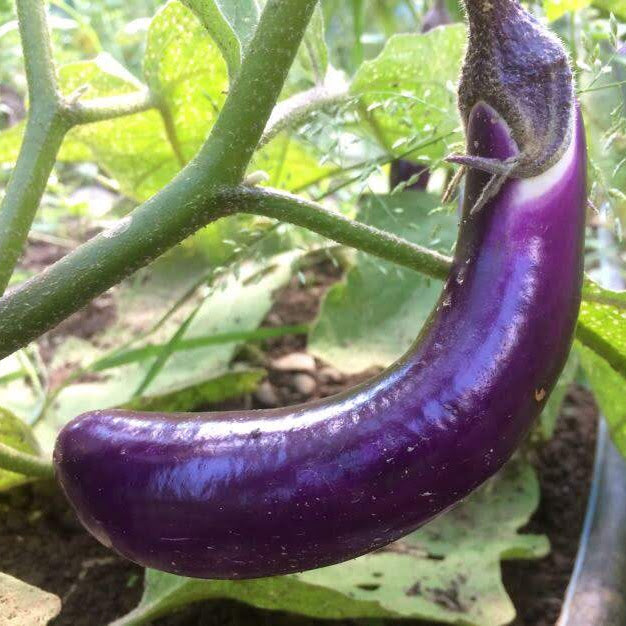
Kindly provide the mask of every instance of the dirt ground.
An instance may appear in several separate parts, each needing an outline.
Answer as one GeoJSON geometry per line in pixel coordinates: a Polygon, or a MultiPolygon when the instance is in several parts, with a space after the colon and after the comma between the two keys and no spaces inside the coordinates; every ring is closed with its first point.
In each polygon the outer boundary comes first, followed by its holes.
{"type": "MultiPolygon", "coordinates": [[[[82,529],[53,485],[35,484],[0,494],[0,570],[59,595],[63,601],[63,613],[52,623],[56,626],[101,626],[129,611],[138,603],[142,590],[142,570],[107,551],[82,529]]],[[[552,546],[550,556],[538,561],[504,563],[504,580],[519,614],[515,626],[552,626],[557,618],[576,554],[578,539],[582,526],[593,461],[597,414],[592,398],[583,389],[573,388],[568,395],[553,439],[545,447],[533,451],[532,456],[540,478],[542,498],[540,506],[525,530],[548,535],[552,546]]],[[[268,380],[253,397],[229,402],[228,407],[247,404],[259,407],[292,403],[333,394],[370,376],[373,372],[347,378],[318,362],[306,372],[297,374],[270,367],[277,358],[306,350],[306,337],[291,336],[267,341],[256,357],[269,367],[268,380]]],[[[191,625],[220,626],[249,624],[285,626],[327,626],[330,622],[259,610],[230,601],[211,601],[193,606],[156,622],[161,626],[186,626],[191,625]]],[[[310,273],[306,288],[295,280],[280,293],[265,323],[274,326],[312,321],[317,313],[320,298],[327,286],[339,278],[339,271],[329,263],[310,273]]],[[[66,332],[72,332],[81,325],[79,316],[66,326],[66,332]]],[[[93,315],[93,305],[85,321],[89,325],[93,315]]],[[[400,624],[426,624],[404,620],[400,624]]],[[[355,620],[336,624],[359,624],[355,620]]],[[[395,622],[376,621],[377,625],[395,622]]]]}

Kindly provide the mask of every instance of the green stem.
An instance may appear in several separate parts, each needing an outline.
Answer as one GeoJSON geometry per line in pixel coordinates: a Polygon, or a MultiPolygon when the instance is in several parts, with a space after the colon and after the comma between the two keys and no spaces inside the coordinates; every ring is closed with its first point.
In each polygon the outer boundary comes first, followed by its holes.
{"type": "Polygon", "coordinates": [[[31,109],[20,153],[0,208],[0,295],[4,292],[23,248],[38,205],[68,125],[59,113],[60,98],[58,92],[44,2],[38,0],[18,0],[16,4],[31,109]]]}
{"type": "Polygon", "coordinates": [[[437,278],[445,277],[451,260],[444,256],[369,226],[356,222],[314,203],[282,192],[244,186],[212,188],[207,194],[196,173],[188,166],[173,183],[114,227],[93,238],[38,275],[24,283],[0,299],[0,359],[25,345],[85,305],[91,300],[200,228],[220,217],[239,212],[268,216],[308,228],[340,243],[358,248],[387,260],[398,263],[437,278]],[[179,184],[181,176],[186,185],[179,184]]]}
{"type": "Polygon", "coordinates": [[[155,100],[147,88],[130,93],[102,98],[96,98],[83,101],[78,98],[74,100],[66,100],[62,103],[64,114],[69,120],[72,125],[88,124],[130,115],[148,110],[155,107],[155,100]]]}
{"type": "Polygon", "coordinates": [[[348,84],[338,84],[317,86],[305,91],[299,92],[277,104],[271,115],[259,146],[265,145],[283,130],[293,127],[301,123],[312,113],[328,106],[342,102],[349,98],[348,84]]]}
{"type": "Polygon", "coordinates": [[[113,228],[88,242],[45,271],[13,291],[0,301],[0,309],[9,304],[9,315],[0,314],[0,349],[5,355],[26,344],[104,291],[152,260],[206,224],[232,212],[236,207],[217,192],[221,188],[238,184],[241,180],[277,100],[317,0],[268,0],[243,65],[208,139],[196,157],[163,189],[113,228]],[[32,315],[27,315],[27,328],[20,325],[25,311],[19,307],[33,305],[34,293],[39,301],[32,315]],[[79,281],[71,285],[65,280],[71,274],[79,281]]]}
{"type": "Polygon", "coordinates": [[[314,202],[305,200],[296,196],[278,191],[259,188],[240,188],[235,201],[238,211],[269,217],[306,228],[340,244],[352,247],[386,260],[409,268],[434,278],[444,279],[450,270],[451,258],[434,251],[363,223],[348,218],[339,213],[329,210],[314,202]]]}
{"type": "Polygon", "coordinates": [[[5,290],[27,239],[29,231],[58,152],[69,125],[54,106],[45,108],[33,106],[29,115],[24,137],[18,158],[7,187],[5,196],[0,207],[0,294],[5,290]]]}
{"type": "Polygon", "coordinates": [[[17,0],[16,4],[18,21],[24,59],[29,98],[31,103],[53,103],[58,102],[59,98],[56,81],[55,69],[46,17],[46,4],[41,0],[17,0]]]}
{"type": "Polygon", "coordinates": [[[53,469],[51,463],[42,458],[19,451],[0,442],[0,469],[10,471],[27,476],[39,478],[48,478],[50,479],[54,477],[53,469]]]}

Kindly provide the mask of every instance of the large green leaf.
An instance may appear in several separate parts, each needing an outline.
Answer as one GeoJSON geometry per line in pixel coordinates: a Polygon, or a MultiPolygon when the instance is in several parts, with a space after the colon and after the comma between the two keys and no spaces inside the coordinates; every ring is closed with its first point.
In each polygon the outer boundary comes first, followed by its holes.
{"type": "MultiPolygon", "coordinates": [[[[412,271],[358,252],[354,267],[350,269],[345,280],[333,286],[327,293],[322,305],[320,314],[310,334],[309,351],[344,372],[354,373],[376,366],[385,367],[398,358],[413,342],[421,326],[432,309],[441,289],[440,283],[412,271]]],[[[456,237],[457,216],[443,211],[434,211],[438,205],[438,198],[428,193],[406,192],[385,196],[366,196],[357,219],[415,242],[448,253],[456,237]]]]}
{"type": "MultiPolygon", "coordinates": [[[[85,411],[107,407],[133,404],[144,407],[176,407],[180,411],[194,408],[189,402],[207,403],[224,399],[252,389],[260,378],[256,370],[231,371],[230,363],[239,342],[227,343],[211,344],[201,343],[196,347],[182,351],[173,350],[139,400],[132,396],[141,386],[158,356],[136,361],[89,376],[62,389],[43,421],[37,425],[36,434],[44,447],[50,448],[59,429],[72,418],[85,411]]],[[[56,349],[50,369],[55,372],[87,366],[148,328],[169,310],[173,304],[206,274],[206,267],[201,256],[190,251],[179,249],[124,283],[116,293],[116,309],[122,313],[116,322],[88,341],[71,336],[56,349]]],[[[153,343],[167,344],[191,312],[197,310],[184,334],[184,339],[203,338],[226,333],[235,333],[257,329],[273,302],[273,293],[290,279],[294,264],[305,252],[298,250],[260,261],[243,263],[223,277],[208,294],[203,295],[202,290],[184,304],[146,340],[132,346],[136,348],[153,343]]]]}
{"type": "Polygon", "coordinates": [[[265,609],[278,609],[320,618],[393,617],[433,619],[448,623],[493,626],[509,623],[516,614],[501,582],[499,562],[503,558],[536,558],[546,554],[549,545],[543,536],[517,534],[518,529],[524,525],[538,504],[539,494],[538,485],[532,468],[520,461],[511,462],[495,479],[456,508],[424,528],[381,550],[342,564],[294,575],[247,581],[205,581],[179,577],[151,570],[147,571],[144,595],[138,608],[114,624],[127,626],[141,624],[193,602],[211,598],[233,598],[265,609]]]}
{"type": "MultiPolygon", "coordinates": [[[[353,94],[360,96],[364,108],[368,110],[379,137],[398,154],[404,153],[413,145],[434,135],[441,136],[451,133],[460,125],[457,110],[456,86],[466,42],[466,28],[458,24],[432,30],[426,34],[393,35],[377,58],[361,65],[354,78],[351,89],[353,94]]],[[[439,159],[445,153],[445,143],[439,142],[418,153],[439,159]]],[[[448,141],[460,140],[462,136],[456,133],[448,141]]]]}
{"type": "Polygon", "coordinates": [[[612,368],[610,364],[591,349],[576,341],[575,347],[580,357],[581,363],[597,402],[608,423],[611,436],[616,446],[624,457],[626,457],[626,378],[612,368]]]}
{"type": "MultiPolygon", "coordinates": [[[[13,448],[31,454],[38,455],[40,451],[37,442],[28,426],[12,413],[4,408],[0,408],[0,442],[13,448]]],[[[22,475],[0,469],[0,492],[28,481],[29,479],[22,475]]]]}
{"type": "Polygon", "coordinates": [[[580,356],[581,364],[602,411],[606,416],[614,442],[623,455],[626,456],[626,383],[626,291],[618,292],[605,289],[586,278],[584,286],[575,347],[580,356]]]}
{"type": "Polygon", "coordinates": [[[193,10],[218,46],[227,64],[231,79],[235,76],[240,66],[242,54],[250,40],[253,34],[259,19],[259,9],[255,0],[180,0],[187,6],[193,10]]]}
{"type": "MultiPolygon", "coordinates": [[[[177,1],[171,0],[154,17],[149,28],[144,63],[144,74],[150,88],[160,100],[160,106],[166,116],[170,116],[183,161],[188,161],[195,154],[210,130],[225,99],[228,88],[228,80],[226,64],[217,46],[192,12],[177,1]]],[[[141,154],[141,158],[145,159],[147,155],[141,154]]]]}
{"type": "Polygon", "coordinates": [[[613,12],[617,16],[626,19],[626,0],[593,0],[594,5],[607,11],[613,12]]]}
{"type": "Polygon", "coordinates": [[[566,13],[580,10],[590,5],[593,0],[543,0],[543,8],[549,21],[553,21],[561,17],[566,13]]]}
{"type": "Polygon", "coordinates": [[[42,590],[6,574],[0,572],[0,623],[4,626],[26,626],[43,625],[58,615],[61,609],[61,601],[59,597],[51,593],[42,590]]]}
{"type": "Polygon", "coordinates": [[[278,135],[269,143],[255,154],[250,164],[249,171],[261,170],[267,173],[269,177],[266,183],[272,187],[290,190],[302,189],[333,169],[329,164],[320,165],[321,156],[314,147],[292,136],[287,131],[278,135]]]}

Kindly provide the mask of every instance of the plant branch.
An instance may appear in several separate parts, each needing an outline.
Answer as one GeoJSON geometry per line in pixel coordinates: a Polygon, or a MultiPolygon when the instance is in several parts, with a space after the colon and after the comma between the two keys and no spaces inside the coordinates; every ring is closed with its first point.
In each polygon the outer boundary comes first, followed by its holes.
{"type": "Polygon", "coordinates": [[[315,202],[306,200],[294,195],[271,189],[239,187],[231,198],[238,211],[272,218],[306,228],[340,244],[352,247],[386,260],[409,268],[431,277],[444,280],[450,270],[451,258],[397,236],[360,222],[350,219],[315,202]]]}
{"type": "Polygon", "coordinates": [[[26,241],[42,195],[56,159],[57,154],[69,125],[59,113],[57,108],[39,109],[38,115],[31,110],[26,126],[24,137],[16,164],[12,172],[0,209],[0,294],[4,291],[8,284],[26,241]]]}
{"type": "Polygon", "coordinates": [[[148,110],[155,107],[155,101],[149,90],[145,88],[131,93],[87,100],[82,101],[78,98],[74,100],[69,99],[62,102],[63,112],[72,125],[88,124],[130,115],[148,110]]]}
{"type": "Polygon", "coordinates": [[[16,7],[27,81],[29,98],[32,108],[41,105],[57,104],[59,99],[49,31],[46,16],[46,4],[41,0],[16,0],[16,7]]]}
{"type": "Polygon", "coordinates": [[[44,4],[41,0],[17,0],[18,22],[22,45],[29,96],[31,105],[23,142],[3,200],[0,206],[0,294],[4,292],[25,243],[41,197],[65,133],[69,127],[60,114],[58,92],[44,4]]]}
{"type": "Polygon", "coordinates": [[[208,139],[196,157],[164,188],[117,225],[81,246],[60,261],[0,299],[0,352],[5,355],[26,344],[86,304],[93,298],[152,260],[206,224],[233,211],[233,204],[225,201],[217,190],[240,183],[277,100],[317,0],[268,0],[236,80],[208,139]],[[79,281],[71,284],[66,280],[70,276],[79,281]],[[25,311],[35,304],[35,310],[25,311]]]}
{"type": "Polygon", "coordinates": [[[186,181],[184,185],[174,182],[111,229],[100,234],[76,249],[38,275],[13,290],[0,299],[0,359],[25,345],[85,305],[91,300],[203,226],[222,217],[239,211],[270,217],[302,226],[340,243],[354,247],[437,278],[444,278],[449,268],[450,260],[444,256],[380,230],[354,221],[314,203],[282,192],[244,186],[214,188],[211,192],[205,192],[197,174],[188,168],[175,179],[186,181]]]}
{"type": "Polygon", "coordinates": [[[342,82],[317,86],[305,91],[296,94],[278,103],[271,115],[260,143],[259,147],[265,145],[285,129],[298,125],[312,113],[324,107],[339,103],[349,98],[348,84],[342,82]]]}
{"type": "Polygon", "coordinates": [[[53,468],[50,462],[42,458],[26,453],[22,452],[0,442],[0,469],[10,471],[30,477],[43,478],[54,478],[53,468]]]}

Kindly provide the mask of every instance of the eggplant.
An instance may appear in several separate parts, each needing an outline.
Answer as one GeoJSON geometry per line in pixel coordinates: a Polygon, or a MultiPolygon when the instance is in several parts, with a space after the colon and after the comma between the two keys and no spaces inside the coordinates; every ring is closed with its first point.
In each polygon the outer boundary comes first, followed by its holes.
{"type": "MultiPolygon", "coordinates": [[[[551,122],[558,128],[563,112],[546,106],[557,98],[546,86],[534,87],[536,66],[526,67],[527,94],[542,111],[540,121],[524,118],[523,129],[501,94],[493,99],[493,80],[482,93],[464,71],[468,92],[460,96],[467,138],[465,201],[452,268],[437,304],[410,350],[397,362],[369,382],[327,399],[282,409],[184,414],[143,413],[109,409],[86,413],[69,423],[60,433],[53,453],[57,478],[83,524],[102,543],[141,565],[192,577],[224,579],[251,578],[291,573],[341,562],[382,547],[412,531],[453,506],[500,469],[518,447],[545,404],[570,350],[581,295],[586,193],[586,150],[583,123],[569,82],[561,96],[570,106],[560,146],[555,136],[534,137],[533,128],[541,130],[548,112],[559,118],[551,122]],[[536,173],[511,171],[477,211],[475,206],[495,177],[503,177],[496,164],[524,163],[539,143],[554,153],[541,157],[542,169],[536,173]]],[[[490,0],[492,17],[520,15],[525,37],[516,40],[526,60],[543,53],[542,42],[553,52],[554,40],[512,0],[490,0]]],[[[502,25],[476,18],[469,10],[471,30],[468,63],[477,63],[476,42],[491,55],[492,73],[506,83],[507,72],[497,48],[481,45],[475,29],[498,29],[502,25]]],[[[521,79],[517,64],[513,84],[518,90],[521,79]]]]}

